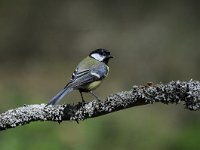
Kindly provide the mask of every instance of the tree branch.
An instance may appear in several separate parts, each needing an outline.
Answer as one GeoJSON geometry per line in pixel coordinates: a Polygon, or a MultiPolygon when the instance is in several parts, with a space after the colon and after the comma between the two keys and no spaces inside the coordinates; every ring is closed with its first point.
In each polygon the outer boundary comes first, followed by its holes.
{"type": "Polygon", "coordinates": [[[0,115],[0,130],[4,130],[29,123],[33,121],[52,121],[61,122],[67,120],[78,121],[103,115],[114,112],[119,110],[141,105],[152,104],[155,102],[160,102],[165,104],[174,103],[178,103],[183,100],[186,109],[193,110],[200,110],[200,82],[191,80],[186,82],[182,81],[173,81],[167,84],[161,84],[153,85],[152,83],[148,83],[144,86],[134,86],[131,90],[117,93],[110,96],[103,102],[99,102],[94,100],[83,105],[80,102],[76,105],[71,105],[71,104],[51,106],[51,105],[46,107],[46,104],[25,105],[21,107],[14,109],[9,110],[1,114],[0,115]]]}

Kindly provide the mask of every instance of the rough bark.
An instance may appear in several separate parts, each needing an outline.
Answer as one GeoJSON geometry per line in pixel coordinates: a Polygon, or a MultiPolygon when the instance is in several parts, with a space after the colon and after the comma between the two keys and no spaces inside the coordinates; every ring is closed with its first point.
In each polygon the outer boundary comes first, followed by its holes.
{"type": "Polygon", "coordinates": [[[52,121],[61,122],[67,120],[75,121],[79,122],[79,121],[103,115],[114,112],[120,110],[136,106],[144,105],[148,104],[152,104],[156,102],[164,103],[165,104],[174,103],[178,104],[182,101],[186,109],[193,110],[200,110],[200,82],[191,80],[189,81],[173,81],[167,84],[156,84],[148,83],[144,86],[133,86],[131,90],[127,91],[120,92],[107,97],[106,101],[99,102],[94,100],[83,105],[79,103],[76,105],[68,104],[64,105],[46,106],[46,104],[25,105],[21,107],[9,110],[1,114],[0,115],[0,130],[4,130],[29,123],[33,121],[52,121]]]}

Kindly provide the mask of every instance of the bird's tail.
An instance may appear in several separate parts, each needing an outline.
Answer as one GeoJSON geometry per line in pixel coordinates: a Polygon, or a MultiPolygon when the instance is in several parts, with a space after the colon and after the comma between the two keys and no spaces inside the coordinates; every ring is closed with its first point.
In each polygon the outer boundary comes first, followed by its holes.
{"type": "Polygon", "coordinates": [[[67,94],[73,90],[73,88],[70,88],[66,87],[62,90],[49,101],[47,105],[54,105],[60,102],[61,99],[67,94]]]}

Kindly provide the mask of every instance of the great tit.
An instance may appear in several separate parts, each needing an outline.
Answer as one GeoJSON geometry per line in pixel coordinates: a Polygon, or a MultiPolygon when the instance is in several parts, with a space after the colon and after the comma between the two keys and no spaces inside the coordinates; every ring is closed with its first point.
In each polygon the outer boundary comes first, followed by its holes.
{"type": "Polygon", "coordinates": [[[94,94],[93,91],[95,89],[100,85],[102,81],[108,74],[109,70],[108,63],[110,58],[113,58],[108,50],[104,49],[97,49],[93,51],[88,56],[79,63],[77,67],[73,73],[71,78],[67,85],[56,95],[49,101],[47,105],[54,105],[58,103],[64,96],[74,90],[79,90],[82,99],[82,103],[84,103],[85,102],[83,98],[82,92],[88,92],[92,94],[96,99],[100,101],[99,97],[94,94]]]}

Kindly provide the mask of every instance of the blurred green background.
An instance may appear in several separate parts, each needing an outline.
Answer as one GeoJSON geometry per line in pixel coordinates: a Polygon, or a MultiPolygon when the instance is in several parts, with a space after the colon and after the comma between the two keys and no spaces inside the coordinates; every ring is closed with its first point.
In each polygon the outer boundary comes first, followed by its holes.
{"type": "MultiPolygon", "coordinates": [[[[156,83],[162,82],[166,83],[172,80],[200,80],[200,1],[196,0],[151,1],[145,0],[120,1],[116,0],[78,0],[52,1],[20,0],[16,1],[8,0],[0,0],[0,112],[26,104],[45,103],[59,90],[66,84],[78,62],[94,49],[101,48],[108,48],[115,58],[110,63],[111,70],[108,78],[96,92],[100,97],[104,98],[110,94],[129,89],[134,85],[142,85],[149,81],[156,83]]],[[[78,124],[74,122],[64,122],[60,124],[51,122],[37,122],[21,127],[0,132],[0,150],[33,150],[37,149],[60,150],[90,150],[108,150],[113,149],[117,150],[142,149],[155,150],[200,149],[200,121],[199,112],[194,112],[184,109],[182,105],[171,105],[155,104],[128,109],[97,118],[87,120],[78,124]]],[[[80,94],[75,91],[64,98],[63,103],[75,103],[80,100],[80,94]]],[[[94,97],[86,96],[88,101],[94,97]]]]}

